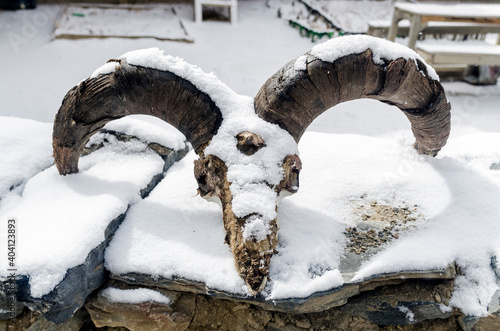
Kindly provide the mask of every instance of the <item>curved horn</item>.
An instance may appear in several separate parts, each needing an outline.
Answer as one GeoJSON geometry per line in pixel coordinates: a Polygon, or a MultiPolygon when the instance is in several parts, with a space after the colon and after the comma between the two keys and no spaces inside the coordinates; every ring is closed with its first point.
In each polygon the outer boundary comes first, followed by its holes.
{"type": "Polygon", "coordinates": [[[169,123],[183,133],[195,149],[208,142],[217,131],[222,121],[222,115],[219,109],[209,95],[201,91],[189,81],[172,72],[131,64],[125,58],[120,60],[112,60],[116,66],[114,72],[100,75],[87,79],[70,90],[65,97],[55,119],[53,133],[53,146],[55,162],[60,174],[78,173],[78,160],[85,145],[93,134],[97,132],[108,122],[128,115],[137,114],[151,115],[159,118],[169,123]]]}
{"type": "Polygon", "coordinates": [[[443,88],[437,79],[430,77],[436,73],[422,61],[417,54],[403,46],[377,38],[366,36],[351,36],[334,39],[314,48],[309,52],[284,66],[263,85],[255,99],[255,109],[259,116],[269,122],[275,123],[290,133],[298,143],[310,123],[323,112],[339,103],[360,98],[370,98],[394,105],[403,111],[410,121],[416,141],[415,146],[418,152],[435,156],[445,144],[450,132],[450,105],[445,96],[443,88]],[[384,59],[394,56],[394,51],[401,53],[409,60],[402,57],[391,60],[384,59]],[[343,54],[342,48],[356,50],[351,54],[343,54]]]}

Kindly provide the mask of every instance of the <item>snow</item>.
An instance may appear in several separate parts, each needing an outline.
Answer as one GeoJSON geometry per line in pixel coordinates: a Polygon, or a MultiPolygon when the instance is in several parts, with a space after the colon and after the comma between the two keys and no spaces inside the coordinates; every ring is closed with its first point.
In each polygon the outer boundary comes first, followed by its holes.
{"type": "Polygon", "coordinates": [[[490,302],[498,287],[496,283],[495,276],[485,263],[477,263],[473,261],[468,261],[460,264],[464,267],[465,275],[456,276],[455,285],[455,289],[450,300],[450,305],[452,306],[461,308],[464,314],[472,316],[485,316],[488,314],[488,310],[484,303],[490,302]]]}
{"type": "MultiPolygon", "coordinates": [[[[148,197],[130,208],[126,218],[106,251],[105,259],[106,268],[116,274],[122,274],[139,271],[143,273],[169,278],[176,276],[205,283],[208,287],[239,294],[248,295],[247,287],[236,272],[233,256],[225,243],[221,208],[217,204],[208,202],[196,195],[197,184],[192,174],[192,165],[196,155],[192,152],[182,160],[176,164],[167,172],[167,176],[152,192],[148,197]]],[[[268,298],[278,299],[293,296],[303,297],[318,290],[325,290],[342,284],[342,278],[337,269],[339,256],[342,252],[342,226],[331,222],[329,218],[310,210],[298,208],[287,208],[284,199],[280,208],[281,229],[279,233],[280,239],[279,254],[272,258],[270,274],[273,286],[266,289],[268,298]],[[314,214],[315,223],[319,226],[312,226],[305,218],[314,214]]]]}
{"type": "MultiPolygon", "coordinates": [[[[0,220],[15,219],[18,237],[16,255],[17,273],[30,275],[31,296],[39,298],[48,293],[65,277],[66,270],[83,263],[90,251],[104,241],[104,233],[110,221],[126,211],[129,205],[140,199],[139,191],[146,186],[154,175],[162,171],[163,161],[158,155],[148,150],[145,144],[139,141],[121,142],[114,140],[108,146],[80,159],[80,174],[60,176],[54,165],[31,177],[21,192],[11,192],[0,210],[0,220]]],[[[17,128],[29,127],[31,120],[19,120],[17,128]]],[[[7,263],[7,255],[1,255],[0,262],[4,267],[7,263]]],[[[17,138],[14,134],[5,143],[14,142],[17,138]]],[[[2,268],[1,275],[6,277],[8,268],[2,268]]],[[[6,243],[6,232],[2,232],[0,238],[6,243]]],[[[40,139],[45,137],[41,135],[32,137],[40,139]]],[[[50,157],[50,152],[45,156],[50,157]]],[[[29,157],[25,161],[30,162],[29,157]]]]}
{"type": "MultiPolygon", "coordinates": [[[[465,274],[458,276],[450,305],[462,309],[466,314],[483,316],[498,287],[498,279],[491,267],[491,259],[499,254],[500,172],[495,165],[500,163],[500,116],[498,109],[500,91],[499,87],[475,87],[461,83],[443,83],[452,107],[452,132],[448,143],[436,158],[417,155],[411,146],[414,141],[408,121],[398,109],[372,100],[361,100],[344,103],[325,113],[311,124],[297,148],[291,137],[277,127],[264,123],[253,115],[252,98],[267,78],[295,57],[297,70],[303,70],[304,58],[299,58],[315,45],[276,18],[277,2],[270,1],[271,10],[258,1],[241,1],[239,5],[239,23],[234,26],[224,22],[193,23],[191,5],[181,5],[178,12],[196,42],[192,44],[146,39],[118,39],[50,40],[54,20],[63,6],[41,4],[36,11],[0,12],[0,73],[0,116],[0,220],[15,218],[19,228],[17,273],[30,275],[32,295],[38,298],[48,293],[63,279],[66,270],[82,262],[90,249],[102,242],[104,231],[110,220],[129,208],[126,218],[106,252],[106,268],[114,273],[141,272],[164,277],[181,277],[205,283],[209,288],[248,295],[246,286],[237,273],[229,247],[225,244],[221,207],[197,196],[193,168],[194,152],[172,167],[162,182],[142,201],[137,194],[162,167],[161,158],[146,151],[144,141],[116,142],[80,160],[80,174],[61,177],[51,164],[51,123],[66,92],[92,72],[96,75],[112,72],[114,63],[101,67],[107,60],[123,54],[129,64],[146,65],[159,64],[194,79],[198,87],[213,96],[224,115],[223,126],[206,151],[222,157],[229,166],[228,179],[233,182],[232,191],[246,193],[245,186],[261,184],[264,179],[277,184],[281,175],[278,160],[299,150],[303,165],[299,192],[282,200],[278,211],[280,224],[278,253],[271,259],[270,281],[262,294],[269,300],[303,297],[340,286],[346,281],[361,281],[380,273],[441,268],[455,261],[465,274]],[[344,279],[339,270],[346,243],[343,229],[355,224],[353,209],[362,197],[368,201],[375,200],[393,205],[416,205],[426,220],[370,258],[351,279],[344,279]],[[237,150],[234,136],[244,129],[259,134],[268,144],[252,156],[243,156],[237,150]],[[134,49],[150,49],[142,52],[126,53],[134,49]],[[42,24],[42,15],[50,23],[42,24]]],[[[107,128],[138,136],[145,141],[155,141],[171,148],[183,146],[181,134],[146,117],[127,118],[108,123],[107,128]]],[[[335,40],[314,48],[315,56],[323,56],[331,61],[345,53],[337,49],[349,43],[349,52],[363,52],[368,45],[375,48],[376,58],[416,57],[397,46],[387,52],[385,42],[360,37],[335,40]]],[[[268,202],[277,198],[265,189],[255,203],[265,217],[256,217],[248,225],[248,237],[261,237],[267,230],[265,220],[274,216],[268,202]]],[[[242,216],[254,210],[241,194],[236,208],[242,216]]],[[[0,254],[0,265],[6,266],[6,256],[0,254]]],[[[0,231],[0,242],[6,239],[5,231],[0,231]]]]}
{"type": "Polygon", "coordinates": [[[404,11],[415,13],[422,15],[436,15],[448,17],[475,17],[498,18],[500,17],[500,5],[496,4],[433,4],[397,3],[396,7],[404,11]]]}
{"type": "MultiPolygon", "coordinates": [[[[233,195],[233,211],[237,217],[244,217],[258,211],[265,220],[271,220],[277,217],[275,209],[275,201],[277,197],[276,193],[264,183],[254,183],[241,185],[235,184],[231,184],[230,188],[233,195]]],[[[260,221],[257,217],[256,221],[260,221]]],[[[249,218],[246,222],[250,222],[249,218]]]]}
{"type": "Polygon", "coordinates": [[[162,293],[147,288],[127,289],[125,290],[112,287],[108,287],[100,293],[111,302],[114,303],[125,303],[136,304],[146,302],[154,302],[166,304],[170,304],[170,299],[162,293]]]}
{"type": "MultiPolygon", "coordinates": [[[[246,221],[245,225],[243,229],[243,236],[244,240],[248,241],[253,240],[260,241],[265,240],[267,235],[270,234],[269,223],[264,221],[262,218],[254,215],[251,215],[246,221]]],[[[276,197],[273,195],[269,201],[273,201],[276,197]]],[[[277,216],[276,213],[271,217],[275,218],[277,216]]],[[[245,213],[244,216],[248,215],[248,213],[245,213]]],[[[260,201],[260,196],[259,199],[260,201]]],[[[251,201],[253,200],[248,200],[251,201]]]]}
{"type": "MultiPolygon", "coordinates": [[[[356,135],[315,133],[307,131],[299,145],[304,166],[301,175],[301,187],[298,193],[283,200],[279,208],[280,225],[278,254],[272,258],[270,274],[272,280],[264,292],[268,299],[278,299],[290,297],[305,297],[313,293],[341,285],[344,281],[337,270],[345,242],[342,230],[353,224],[352,209],[363,194],[368,201],[375,199],[396,205],[400,203],[415,204],[428,220],[402,239],[392,244],[366,264],[354,278],[354,282],[376,274],[406,270],[423,270],[429,268],[442,268],[455,261],[462,266],[480,261],[479,256],[487,257],[481,264],[485,278],[478,280],[477,284],[487,285],[486,294],[479,293],[483,306],[494,289],[493,272],[489,266],[491,253],[498,249],[497,235],[500,230],[497,220],[500,208],[494,201],[500,198],[500,173],[490,169],[491,161],[500,159],[499,133],[485,133],[452,139],[437,159],[418,155],[411,147],[412,139],[404,138],[397,140],[356,135]],[[481,218],[474,217],[478,207],[481,211],[481,218]],[[322,146],[339,146],[326,151],[322,146]]],[[[235,283],[232,256],[225,244],[219,207],[195,196],[196,183],[192,175],[192,162],[195,157],[193,153],[168,172],[165,179],[148,198],[134,206],[106,252],[107,269],[119,274],[138,270],[157,276],[167,277],[180,276],[205,283],[209,286],[235,293],[247,293],[241,281],[235,283]]],[[[469,294],[458,291],[453,302],[458,306],[468,302],[469,294]]],[[[485,288],[475,286],[474,293],[485,288]]],[[[478,307],[472,312],[482,312],[478,307]]]]}
{"type": "Polygon", "coordinates": [[[217,133],[212,139],[209,145],[205,150],[206,155],[213,154],[223,160],[228,168],[227,179],[233,181],[230,186],[232,197],[232,207],[234,214],[238,217],[243,217],[256,213],[259,217],[247,219],[245,227],[245,238],[252,238],[252,237],[264,240],[270,226],[269,222],[276,218],[276,203],[278,196],[274,189],[267,184],[278,185],[282,178],[282,163],[287,155],[298,154],[297,146],[292,136],[275,124],[271,124],[259,118],[253,110],[253,100],[249,98],[242,99],[241,104],[231,108],[232,112],[222,110],[223,116],[223,121],[217,133]],[[245,155],[238,150],[235,135],[246,131],[254,133],[264,138],[266,146],[262,148],[253,155],[245,155]]]}
{"type": "Polygon", "coordinates": [[[51,156],[52,148],[51,144],[52,126],[50,123],[43,123],[31,120],[23,120],[13,117],[0,117],[0,154],[2,157],[0,164],[0,204],[8,192],[20,187],[32,176],[53,164],[53,160],[51,156]]]}
{"type": "Polygon", "coordinates": [[[307,68],[307,56],[303,55],[299,57],[298,57],[296,61],[294,66],[295,70],[300,71],[305,71],[307,68]]]}
{"type": "Polygon", "coordinates": [[[136,137],[146,142],[154,142],[171,149],[175,150],[184,149],[186,139],[182,133],[166,122],[159,120],[153,123],[144,120],[147,116],[135,116],[133,117],[126,117],[116,120],[107,123],[104,129],[115,131],[136,137]]]}
{"type": "Polygon", "coordinates": [[[119,59],[131,65],[152,68],[159,70],[171,72],[189,81],[203,92],[209,95],[220,109],[224,112],[224,110],[229,111],[236,106],[238,97],[228,86],[223,83],[212,73],[207,74],[195,65],[191,65],[180,58],[169,55],[165,55],[163,49],[154,48],[132,51],[122,55],[119,59]]]}
{"type": "MultiPolygon", "coordinates": [[[[426,63],[416,52],[402,45],[379,38],[363,35],[353,35],[339,38],[335,38],[321,44],[314,46],[311,52],[312,55],[324,61],[333,62],[339,58],[351,54],[357,54],[362,53],[368,49],[371,49],[373,53],[373,59],[376,64],[384,64],[383,59],[388,60],[394,60],[399,58],[419,60],[426,63]]],[[[427,72],[432,79],[439,81],[439,77],[434,69],[430,66],[426,64],[427,72]]]]}
{"type": "Polygon", "coordinates": [[[114,72],[119,65],[119,63],[117,62],[108,62],[97,69],[88,77],[91,78],[95,78],[99,76],[100,75],[108,74],[114,72]]]}
{"type": "Polygon", "coordinates": [[[390,0],[374,1],[366,0],[350,1],[334,0],[336,1],[308,0],[301,0],[305,3],[318,10],[323,16],[328,18],[339,28],[345,32],[356,33],[366,33],[368,29],[368,21],[387,19],[392,17],[394,3],[390,0]]]}
{"type": "Polygon", "coordinates": [[[399,306],[398,308],[401,312],[405,313],[407,318],[410,323],[415,321],[414,317],[416,316],[414,314],[408,307],[404,306],[399,306]]]}
{"type": "Polygon", "coordinates": [[[197,184],[192,173],[195,154],[192,152],[182,160],[171,167],[166,178],[155,188],[147,198],[129,209],[126,220],[122,224],[106,251],[105,264],[106,268],[118,274],[138,271],[168,278],[175,276],[184,276],[196,281],[202,281],[211,288],[227,289],[239,293],[244,293],[246,286],[236,272],[232,255],[224,241],[224,231],[222,225],[222,211],[219,205],[207,201],[196,195],[197,184]]]}
{"type": "MultiPolygon", "coordinates": [[[[264,293],[270,299],[301,297],[342,284],[343,280],[337,269],[344,243],[343,228],[352,225],[351,215],[354,201],[364,194],[370,199],[399,203],[417,204],[428,221],[402,240],[392,244],[382,253],[364,266],[355,279],[362,279],[375,274],[403,270],[418,270],[444,267],[455,260],[461,265],[478,261],[477,257],[483,255],[488,257],[481,266],[490,266],[489,253],[498,248],[497,235],[500,229],[497,220],[500,208],[493,202],[500,198],[500,174],[489,168],[491,161],[500,159],[500,149],[494,142],[500,139],[499,133],[487,133],[453,139],[437,159],[417,155],[411,147],[411,139],[393,140],[356,135],[308,133],[304,135],[299,146],[304,166],[301,176],[302,185],[298,193],[283,200],[279,208],[281,228],[279,254],[273,257],[271,265],[271,283],[264,293]],[[482,218],[473,217],[478,207],[482,212],[482,218]],[[335,149],[324,150],[323,146],[339,146],[335,149]],[[486,175],[492,182],[481,180],[486,175]]],[[[223,242],[219,207],[194,197],[197,185],[191,174],[194,155],[177,164],[151,196],[131,208],[129,215],[106,252],[107,267],[114,273],[125,273],[139,270],[163,277],[181,276],[204,282],[209,286],[236,293],[246,293],[242,283],[233,281],[234,271],[229,274],[233,262],[229,251],[223,242]],[[168,261],[162,266],[157,262],[163,259],[168,261]],[[175,212],[166,206],[177,206],[175,212]],[[148,253],[146,258],[142,253],[145,249],[148,253]],[[187,253],[191,259],[182,258],[187,253]]],[[[491,268],[485,268],[489,270],[488,294],[494,289],[491,268]]],[[[456,304],[461,305],[460,298],[469,298],[457,291],[456,304]]]]}
{"type": "Polygon", "coordinates": [[[485,42],[470,42],[466,44],[460,43],[458,44],[450,42],[444,42],[440,42],[430,43],[420,43],[419,48],[430,53],[439,52],[461,53],[464,54],[479,54],[496,55],[500,55],[500,46],[495,46],[485,42]],[[471,50],[471,44],[475,46],[471,50]]]}

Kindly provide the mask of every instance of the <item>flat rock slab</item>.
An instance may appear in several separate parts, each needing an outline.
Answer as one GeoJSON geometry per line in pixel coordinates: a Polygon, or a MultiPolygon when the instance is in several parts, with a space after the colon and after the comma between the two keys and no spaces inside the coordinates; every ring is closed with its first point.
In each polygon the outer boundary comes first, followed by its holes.
{"type": "MultiPolygon", "coordinates": [[[[347,283],[337,288],[322,292],[315,293],[307,298],[294,298],[278,300],[267,300],[261,296],[254,297],[237,295],[207,288],[204,284],[179,278],[169,279],[136,273],[132,273],[121,275],[115,275],[113,274],[109,277],[124,283],[136,286],[157,287],[180,292],[188,292],[200,294],[205,294],[215,298],[231,300],[237,302],[246,303],[258,306],[266,310],[293,313],[304,313],[319,312],[346,304],[349,299],[363,292],[369,291],[382,286],[400,284],[407,281],[414,280],[426,280],[433,281],[452,280],[455,276],[455,266],[450,264],[447,268],[436,270],[404,272],[381,275],[377,275],[369,279],[362,282],[355,282],[347,283]]],[[[439,306],[443,301],[431,304],[439,306]]]]}
{"type": "Polygon", "coordinates": [[[192,317],[195,312],[195,295],[185,295],[181,297],[178,293],[160,289],[155,289],[155,291],[161,293],[169,299],[171,303],[164,303],[148,301],[140,303],[117,302],[108,300],[105,296],[99,295],[91,299],[86,303],[86,307],[91,316],[94,323],[97,327],[126,327],[131,330],[183,330],[188,326],[192,317]]]}
{"type": "Polygon", "coordinates": [[[180,280],[172,281],[147,279],[138,274],[130,275],[125,279],[112,279],[106,286],[125,289],[147,288],[162,293],[170,298],[168,305],[149,302],[134,305],[130,303],[113,303],[101,292],[87,303],[86,307],[97,326],[125,327],[131,330],[156,330],[161,326],[163,330],[173,330],[205,328],[238,329],[278,330],[287,329],[295,330],[310,329],[330,329],[334,326],[344,325],[345,329],[376,329],[383,325],[397,325],[402,326],[424,323],[428,326],[441,326],[443,330],[449,330],[453,325],[457,325],[458,311],[444,308],[450,297],[453,289],[453,280],[443,279],[453,276],[455,269],[451,266],[445,270],[423,273],[390,275],[361,284],[351,284],[327,293],[320,293],[303,300],[302,305],[296,300],[265,301],[260,298],[244,298],[232,296],[226,293],[204,292],[202,284],[195,284],[180,280]],[[189,324],[171,323],[178,312],[181,323],[189,319],[189,324]],[[144,311],[144,307],[149,307],[150,316],[144,311]],[[419,277],[439,277],[433,280],[419,277]],[[162,319],[154,318],[161,313],[162,319]],[[366,291],[360,292],[360,287],[366,291]],[[401,279],[406,276],[410,279],[401,279]]]}
{"type": "Polygon", "coordinates": [[[146,142],[126,134],[104,129],[95,140],[100,143],[88,145],[79,175],[59,176],[53,166],[29,179],[22,196],[9,196],[0,213],[4,216],[9,215],[19,229],[19,242],[16,247],[20,257],[12,261],[10,272],[0,276],[1,319],[9,319],[20,314],[25,306],[42,314],[48,322],[59,324],[69,320],[83,305],[90,293],[99,288],[105,279],[104,250],[126,215],[129,206],[146,197],[161,180],[166,170],[175,162],[185,156],[189,149],[185,143],[182,149],[172,149],[153,142],[146,142]],[[83,256],[82,262],[78,261],[74,256],[83,256]],[[78,238],[70,239],[75,233],[78,238]],[[22,211],[31,209],[31,213],[22,211]],[[74,208],[63,208],[67,205],[74,208]]]}
{"type": "MultiPolygon", "coordinates": [[[[386,140],[350,135],[324,135],[312,132],[305,134],[301,141],[301,157],[309,163],[301,174],[301,189],[297,194],[282,200],[279,206],[280,228],[278,253],[272,257],[269,281],[260,298],[249,297],[243,283],[234,272],[234,261],[224,240],[220,207],[196,196],[197,185],[192,175],[192,161],[196,156],[190,155],[174,166],[149,197],[133,207],[106,252],[106,267],[116,279],[138,286],[157,286],[177,291],[196,293],[248,303],[273,311],[314,312],[343,305],[348,299],[377,287],[401,284],[409,280],[439,280],[456,278],[453,263],[457,256],[468,256],[469,233],[480,233],[479,241],[494,240],[491,230],[496,224],[498,204],[484,205],[489,216],[475,220],[476,216],[465,217],[456,211],[469,211],[476,204],[469,199],[474,189],[478,198],[486,188],[498,193],[493,184],[489,184],[473,170],[462,165],[462,152],[452,144],[447,159],[421,159],[386,140]],[[412,165],[413,175],[405,177],[390,173],[384,174],[385,169],[401,169],[402,159],[412,165]],[[314,147],[322,144],[347,147],[343,150],[312,152],[314,147]],[[462,185],[467,173],[477,183],[472,187],[462,185]],[[457,195],[456,199],[448,201],[450,192],[457,195]],[[396,181],[388,188],[387,177],[396,181]],[[447,172],[448,167],[457,171],[447,172]]],[[[487,156],[478,171],[494,177],[494,170],[489,170],[492,157],[487,156]]],[[[444,298],[428,301],[446,305],[444,298]]],[[[488,262],[484,273],[493,273],[488,262]]],[[[477,136],[482,141],[495,137],[477,136]]],[[[401,298],[401,302],[412,301],[401,298]]]]}

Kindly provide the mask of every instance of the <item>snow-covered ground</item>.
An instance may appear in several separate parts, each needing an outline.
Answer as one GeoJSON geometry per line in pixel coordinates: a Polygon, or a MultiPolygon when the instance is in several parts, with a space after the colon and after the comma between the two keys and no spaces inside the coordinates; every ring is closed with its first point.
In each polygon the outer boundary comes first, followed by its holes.
{"type": "MultiPolygon", "coordinates": [[[[144,151],[139,145],[101,151],[81,159],[81,174],[60,178],[51,164],[51,123],[66,92],[107,61],[131,50],[156,47],[214,74],[238,94],[254,96],[265,81],[284,64],[311,49],[315,45],[275,16],[280,1],[271,1],[271,9],[262,1],[239,1],[239,24],[234,26],[223,22],[193,23],[191,6],[179,6],[177,12],[195,43],[190,44],[149,39],[114,39],[51,40],[54,23],[63,8],[56,5],[41,5],[34,11],[0,12],[0,216],[5,227],[9,218],[15,218],[19,225],[19,272],[32,273],[31,283],[34,297],[46,294],[64,277],[64,270],[83,262],[85,248],[99,243],[104,217],[112,218],[134,203],[106,254],[108,268],[115,272],[141,271],[164,276],[182,276],[222,290],[245,293],[243,282],[237,275],[231,253],[225,244],[220,207],[196,196],[196,185],[192,172],[193,153],[177,164],[148,198],[139,202],[137,192],[161,166],[156,156],[145,153],[135,155],[133,151],[144,151]],[[79,208],[69,208],[80,202],[79,208]]],[[[484,315],[498,285],[491,264],[493,257],[500,259],[500,144],[500,87],[478,87],[456,82],[444,84],[452,109],[452,132],[448,143],[435,159],[417,155],[411,146],[413,139],[408,120],[398,109],[372,100],[351,101],[340,105],[322,115],[311,125],[299,144],[303,166],[300,191],[280,204],[280,253],[271,259],[271,281],[263,294],[270,298],[304,297],[342,284],[343,280],[337,268],[345,247],[344,228],[354,226],[353,210],[360,198],[397,206],[402,204],[415,205],[427,220],[369,260],[354,277],[360,280],[378,273],[443,267],[455,260],[462,269],[451,304],[463,309],[467,314],[484,315]]],[[[160,133],[150,135],[150,129],[137,129],[134,134],[168,140],[160,133]]],[[[114,125],[128,130],[145,127],[131,122],[114,125]]],[[[2,254],[0,275],[6,273],[7,254],[2,254]]],[[[167,127],[155,120],[141,118],[162,128],[167,127]]],[[[6,231],[0,231],[0,238],[6,239],[6,231]]],[[[172,144],[183,144],[177,137],[172,144]]]]}

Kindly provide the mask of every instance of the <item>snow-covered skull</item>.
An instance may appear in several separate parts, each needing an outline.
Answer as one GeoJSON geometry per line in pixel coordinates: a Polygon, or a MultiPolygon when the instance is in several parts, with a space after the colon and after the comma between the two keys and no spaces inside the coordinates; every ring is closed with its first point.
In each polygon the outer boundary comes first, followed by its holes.
{"type": "Polygon", "coordinates": [[[158,49],[134,51],[110,61],[68,92],[55,119],[53,138],[54,158],[59,172],[64,175],[78,172],[78,159],[87,141],[109,121],[133,114],[153,115],[168,122],[182,132],[198,154],[194,169],[200,195],[207,198],[217,198],[221,201],[226,238],[234,256],[237,269],[253,294],[257,294],[266,284],[271,259],[278,242],[278,204],[281,193],[295,193],[298,189],[298,177],[302,166],[298,154],[297,144],[309,124],[324,111],[341,102],[362,98],[370,98],[393,105],[402,110],[411,123],[416,142],[415,147],[419,153],[435,155],[446,142],[450,128],[450,106],[435,72],[413,51],[403,46],[370,36],[352,36],[334,39],[316,46],[309,52],[288,63],[265,83],[255,98],[238,95],[212,75],[177,58],[165,55],[158,49]]]}
{"type": "MultiPolygon", "coordinates": [[[[216,156],[212,155],[205,156],[202,150],[199,155],[199,159],[195,161],[194,174],[198,184],[198,193],[205,198],[216,197],[228,204],[224,195],[224,188],[229,187],[230,183],[227,180],[227,167],[224,161],[216,156]]],[[[299,175],[301,168],[301,161],[298,155],[287,155],[281,164],[283,173],[283,177],[278,185],[267,184],[279,194],[284,191],[291,193],[296,193],[299,187],[299,175]]],[[[237,135],[237,149],[244,155],[250,156],[256,153],[257,151],[266,146],[264,140],[259,135],[246,131],[237,135]]]]}
{"type": "Polygon", "coordinates": [[[232,249],[238,271],[248,285],[250,292],[256,293],[263,289],[267,281],[269,270],[270,260],[276,249],[278,241],[277,235],[279,226],[276,208],[277,197],[284,193],[292,194],[298,191],[299,183],[299,173],[301,169],[301,161],[297,154],[288,155],[282,160],[266,166],[261,157],[252,160],[252,156],[267,146],[262,137],[254,133],[244,131],[236,135],[236,148],[242,155],[240,164],[230,164],[229,169],[239,172],[238,178],[231,183],[228,179],[228,165],[220,158],[211,154],[206,156],[202,150],[199,154],[199,159],[195,161],[194,174],[198,184],[198,192],[201,196],[210,200],[216,197],[222,206],[224,223],[226,234],[225,241],[232,249]],[[272,173],[281,173],[281,180],[277,182],[272,180],[272,173]]]}

